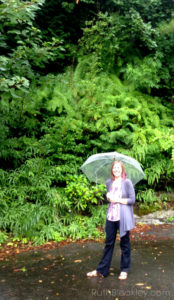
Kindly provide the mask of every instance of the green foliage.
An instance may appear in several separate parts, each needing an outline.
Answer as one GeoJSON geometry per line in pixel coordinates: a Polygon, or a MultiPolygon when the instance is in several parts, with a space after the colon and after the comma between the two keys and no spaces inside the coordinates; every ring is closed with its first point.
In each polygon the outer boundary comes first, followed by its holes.
{"type": "Polygon", "coordinates": [[[137,194],[137,200],[141,202],[140,207],[139,205],[140,209],[155,211],[161,208],[161,203],[160,199],[158,199],[154,192],[155,191],[151,189],[147,189],[149,190],[142,191],[137,194]]]}
{"type": "Polygon", "coordinates": [[[76,220],[76,212],[81,213],[85,211],[89,213],[92,204],[103,197],[103,186],[93,187],[90,191],[90,184],[83,176],[79,176],[79,181],[77,176],[69,176],[69,183],[65,189],[54,187],[54,183],[60,178],[61,180],[60,169],[58,166],[51,166],[48,160],[44,160],[39,158],[26,159],[26,163],[16,170],[9,173],[1,170],[1,187],[0,194],[1,216],[0,228],[9,230],[20,239],[26,238],[27,240],[31,240],[36,244],[41,244],[48,240],[52,239],[58,242],[68,237],[75,238],[87,238],[88,235],[92,237],[99,236],[99,233],[96,228],[96,221],[92,227],[91,226],[87,216],[83,218],[80,214],[76,220]],[[77,230],[74,228],[79,228],[81,222],[90,227],[89,233],[82,228],[77,230]],[[79,202],[72,196],[72,192],[79,197],[79,202]],[[81,198],[81,193],[85,188],[86,195],[81,198]],[[79,187],[82,182],[84,188],[79,187]],[[86,197],[89,191],[90,198],[86,197]]]}
{"type": "MultiPolygon", "coordinates": [[[[98,18],[91,21],[86,21],[86,26],[83,30],[83,35],[80,41],[81,49],[82,54],[88,55],[94,53],[97,57],[99,67],[107,71],[111,71],[122,72],[126,62],[132,62],[136,57],[136,55],[141,58],[142,58],[143,53],[141,53],[141,44],[150,51],[154,51],[157,47],[156,39],[157,37],[157,31],[152,27],[150,23],[145,23],[138,12],[133,9],[130,12],[129,17],[124,17],[116,13],[109,16],[107,12],[105,13],[99,13],[98,18]],[[131,48],[135,46],[135,50],[131,48]],[[117,65],[117,69],[115,68],[117,65]]],[[[150,65],[150,60],[145,63],[150,65]]]]}
{"type": "Polygon", "coordinates": [[[82,53],[86,55],[88,54],[95,53],[97,60],[98,66],[103,69],[112,69],[114,64],[115,56],[119,49],[119,38],[120,32],[124,29],[124,25],[118,17],[114,17],[110,16],[106,13],[106,14],[99,13],[98,20],[87,21],[84,30],[83,35],[80,42],[82,53]]]}
{"type": "Polygon", "coordinates": [[[117,11],[119,11],[119,14],[122,15],[129,17],[130,16],[130,12],[133,10],[137,12],[141,15],[141,17],[146,23],[149,22],[155,27],[156,26],[161,22],[165,20],[169,21],[171,19],[172,13],[174,6],[174,4],[172,0],[148,0],[144,1],[138,0],[121,0],[117,1],[113,0],[105,0],[107,1],[102,1],[102,5],[103,9],[108,11],[108,10],[112,12],[117,11]]]}
{"type": "MultiPolygon", "coordinates": [[[[161,16],[163,23],[157,27],[151,21],[147,21],[149,17],[145,8],[141,1],[121,1],[113,6],[118,7],[117,14],[114,9],[110,16],[107,12],[98,14],[97,17],[90,21],[87,21],[83,31],[83,35],[80,41],[80,55],[91,55],[95,56],[95,64],[97,64],[99,70],[103,70],[107,72],[113,72],[122,78],[128,79],[128,84],[133,86],[133,88],[139,89],[144,92],[151,94],[152,90],[158,95],[171,99],[173,86],[174,65],[172,53],[173,51],[173,40],[172,21],[168,22],[172,17],[168,10],[167,5],[159,1],[149,1],[148,5],[157,9],[161,10],[161,16]],[[166,30],[162,31],[163,26],[166,30]],[[143,13],[147,16],[144,18],[143,13]],[[163,19],[165,15],[166,19],[163,19]],[[141,6],[143,10],[141,11],[141,6]]],[[[151,17],[155,19],[155,16],[150,14],[151,17]]],[[[173,2],[169,4],[173,7],[173,2]]]]}
{"type": "Polygon", "coordinates": [[[169,21],[171,22],[163,22],[159,24],[158,29],[161,34],[169,34],[167,35],[172,34],[174,33],[174,20],[173,18],[169,21]]]}
{"type": "Polygon", "coordinates": [[[31,19],[32,21],[35,17],[35,14],[36,12],[39,8],[39,6],[43,5],[43,4],[45,0],[35,0],[32,2],[30,4],[25,1],[19,0],[14,1],[10,0],[1,0],[1,12],[2,12],[1,16],[1,20],[6,23],[5,24],[5,25],[9,24],[13,24],[15,25],[19,23],[26,23],[31,24],[31,19]]]}
{"type": "Polygon", "coordinates": [[[4,232],[0,231],[0,244],[2,244],[7,240],[8,236],[6,233],[7,232],[4,232]]]}
{"type": "Polygon", "coordinates": [[[162,204],[157,198],[155,192],[161,189],[165,191],[172,188],[174,176],[173,153],[174,141],[173,98],[173,77],[174,73],[173,50],[173,20],[166,4],[159,0],[147,1],[146,5],[140,0],[98,2],[102,12],[95,14],[98,9],[94,1],[79,1],[79,4],[59,1],[49,1],[45,3],[41,0],[31,2],[6,0],[1,2],[0,7],[1,32],[0,41],[1,54],[0,59],[0,87],[1,91],[0,106],[0,222],[0,241],[4,242],[7,237],[6,232],[11,232],[15,238],[26,242],[32,240],[36,245],[52,239],[58,242],[68,237],[73,239],[101,237],[101,232],[96,228],[104,226],[106,211],[104,201],[105,187],[90,183],[80,172],[80,167],[87,157],[94,153],[116,151],[129,155],[139,160],[147,176],[137,187],[138,193],[137,198],[142,208],[151,207],[157,209],[162,204]],[[50,11],[52,6],[58,5],[62,12],[52,24],[49,18],[50,26],[38,28],[35,16],[43,15],[48,4],[50,11]],[[74,48],[78,49],[72,65],[61,74],[65,59],[75,55],[74,48]],[[88,12],[87,16],[81,14],[78,21],[77,14],[83,6],[88,12]],[[73,15],[74,29],[69,20],[63,24],[64,17],[69,18],[73,15]],[[76,36],[76,46],[72,48],[72,36],[76,36]],[[158,10],[162,23],[156,19],[158,10]],[[71,38],[67,33],[71,24],[71,38]],[[149,7],[153,13],[148,13],[149,7]],[[108,12],[104,9],[109,6],[108,12]],[[81,40],[77,41],[82,34],[81,40]]]}
{"type": "Polygon", "coordinates": [[[35,70],[42,69],[51,61],[61,58],[65,50],[62,45],[63,41],[61,39],[53,37],[51,41],[47,42],[42,40],[41,31],[37,28],[33,26],[33,20],[38,9],[44,2],[44,0],[36,0],[30,3],[19,0],[14,1],[8,0],[0,3],[0,11],[1,29],[2,33],[0,42],[0,46],[2,55],[0,57],[1,66],[0,73],[0,89],[5,92],[6,92],[3,98],[3,101],[7,100],[7,94],[18,99],[23,98],[29,87],[29,80],[36,78],[40,75],[35,70]],[[6,52],[8,55],[4,56],[6,52]]]}
{"type": "Polygon", "coordinates": [[[150,57],[146,57],[142,60],[144,61],[137,60],[134,64],[135,65],[129,64],[128,63],[127,68],[125,74],[125,78],[128,82],[130,84],[134,86],[135,88],[140,89],[145,91],[146,89],[150,94],[151,88],[157,87],[158,89],[160,79],[158,75],[159,68],[161,67],[161,64],[159,60],[154,60],[154,58],[150,57]]]}
{"type": "Polygon", "coordinates": [[[106,217],[106,213],[108,205],[109,204],[104,204],[100,206],[91,206],[90,211],[91,209],[91,221],[94,225],[103,227],[105,223],[106,217]]]}
{"type": "Polygon", "coordinates": [[[53,240],[56,242],[59,242],[66,239],[65,230],[66,230],[61,223],[57,224],[51,224],[42,226],[42,229],[38,232],[37,236],[34,236],[33,239],[35,245],[41,244],[40,245],[45,243],[46,241],[53,240]]]}
{"type": "Polygon", "coordinates": [[[68,197],[68,198],[72,199],[72,209],[75,213],[75,211],[79,212],[84,211],[89,211],[91,206],[91,204],[101,204],[103,199],[103,195],[105,191],[106,194],[105,188],[103,185],[91,186],[89,182],[84,176],[80,175],[81,176],[74,175],[70,176],[68,182],[67,180],[67,185],[65,189],[65,193],[68,197]]]}
{"type": "Polygon", "coordinates": [[[172,150],[172,160],[174,164],[174,147],[172,150]]]}
{"type": "Polygon", "coordinates": [[[73,239],[90,238],[95,238],[100,236],[100,232],[97,230],[96,225],[91,221],[93,220],[86,217],[79,215],[75,215],[71,223],[68,227],[68,236],[73,239]]]}

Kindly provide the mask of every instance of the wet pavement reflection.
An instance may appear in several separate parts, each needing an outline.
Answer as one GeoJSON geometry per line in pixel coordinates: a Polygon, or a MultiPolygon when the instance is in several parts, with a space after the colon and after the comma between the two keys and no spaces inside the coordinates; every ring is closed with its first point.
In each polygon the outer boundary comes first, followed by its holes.
{"type": "Polygon", "coordinates": [[[56,299],[67,300],[75,300],[80,299],[84,300],[101,299],[112,299],[116,300],[123,299],[129,300],[152,299],[174,299],[174,288],[173,284],[174,264],[174,227],[169,229],[164,227],[159,231],[159,226],[151,229],[149,232],[150,239],[135,239],[131,241],[132,255],[132,261],[131,268],[127,281],[122,281],[118,280],[120,260],[120,254],[119,241],[116,241],[115,249],[112,262],[109,276],[106,278],[87,278],[86,273],[94,269],[99,261],[103,252],[104,244],[96,242],[78,243],[74,243],[51,250],[47,251],[32,251],[16,255],[12,257],[8,257],[3,261],[0,262],[0,300],[52,300],[56,299]]]}

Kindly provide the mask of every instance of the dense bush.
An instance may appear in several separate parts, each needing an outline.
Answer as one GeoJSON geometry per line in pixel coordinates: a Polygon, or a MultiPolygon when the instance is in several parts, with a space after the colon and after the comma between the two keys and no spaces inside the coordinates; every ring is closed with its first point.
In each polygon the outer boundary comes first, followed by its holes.
{"type": "MultiPolygon", "coordinates": [[[[94,213],[93,206],[101,205],[105,189],[101,186],[91,186],[85,177],[80,174],[80,166],[90,154],[95,153],[115,150],[134,157],[141,162],[146,174],[146,178],[138,188],[139,192],[137,199],[142,202],[153,204],[156,198],[151,199],[150,190],[146,192],[147,186],[152,189],[169,188],[173,178],[173,167],[171,157],[171,151],[173,143],[173,127],[172,110],[161,103],[159,99],[129,88],[114,75],[108,75],[101,73],[91,79],[91,72],[87,71],[89,62],[85,58],[79,64],[73,74],[68,70],[65,74],[45,79],[40,87],[31,92],[30,97],[32,103],[24,102],[23,106],[24,116],[17,126],[16,131],[22,127],[27,135],[14,138],[9,136],[3,146],[3,156],[1,160],[6,157],[7,171],[1,169],[1,228],[11,231],[15,236],[26,237],[39,243],[49,239],[60,240],[67,237],[77,238],[90,236],[94,237],[99,235],[98,231],[94,230],[95,226],[101,224],[94,213]],[[35,117],[32,130],[28,126],[28,117],[31,112],[35,117]],[[11,165],[12,160],[15,170],[8,170],[11,165]],[[83,230],[85,225],[89,231],[83,230]],[[35,134],[31,131],[37,129],[35,134]],[[45,86],[45,80],[49,83],[45,86]],[[37,97],[37,101],[32,101],[37,97]]],[[[103,206],[102,211],[107,208],[103,206]]]]}
{"type": "MultiPolygon", "coordinates": [[[[0,38],[1,55],[0,82],[1,93],[0,112],[0,231],[0,242],[4,242],[10,232],[17,239],[31,240],[38,244],[51,239],[58,241],[68,238],[98,238],[102,233],[96,228],[104,224],[106,211],[104,186],[92,184],[81,174],[80,167],[89,155],[100,152],[117,151],[136,158],[141,164],[147,177],[136,186],[137,200],[142,208],[158,209],[162,205],[156,195],[159,190],[169,191],[172,187],[174,176],[173,154],[174,136],[173,103],[173,86],[174,64],[171,54],[173,50],[173,20],[165,5],[163,10],[161,1],[148,1],[156,12],[158,2],[160,9],[160,22],[157,22],[156,15],[147,15],[146,7],[138,1],[110,1],[110,13],[105,11],[109,1],[105,5],[101,3],[102,13],[95,15],[94,1],[83,1],[83,5],[90,5],[91,10],[85,26],[83,14],[83,35],[76,45],[78,50],[75,57],[76,65],[69,66],[61,73],[47,74],[51,70],[53,62],[61,67],[66,58],[74,54],[70,53],[71,38],[65,46],[62,36],[46,37],[47,30],[42,32],[33,26],[34,17],[44,2],[40,0],[34,1],[28,6],[28,2],[7,0],[0,3],[2,34],[0,38]],[[89,21],[91,14],[96,17],[89,21]],[[129,12],[129,19],[126,11],[126,6],[129,12]],[[10,13],[17,10],[17,14],[10,13]]],[[[50,32],[55,27],[51,23],[50,32]]],[[[72,4],[71,13],[76,6],[72,4]]],[[[80,31],[78,38],[82,33],[82,27],[80,31]]],[[[64,34],[67,42],[68,35],[64,34]]]]}

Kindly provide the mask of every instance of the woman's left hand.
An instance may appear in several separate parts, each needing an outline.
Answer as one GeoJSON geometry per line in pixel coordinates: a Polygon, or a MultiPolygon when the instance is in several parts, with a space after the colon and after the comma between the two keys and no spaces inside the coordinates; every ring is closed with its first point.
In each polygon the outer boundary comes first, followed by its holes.
{"type": "Polygon", "coordinates": [[[109,201],[113,203],[118,203],[122,204],[127,205],[128,201],[127,203],[127,199],[117,197],[111,200],[109,201]]]}
{"type": "Polygon", "coordinates": [[[122,198],[116,197],[115,197],[111,199],[110,198],[110,202],[115,203],[120,203],[121,199],[122,198]]]}

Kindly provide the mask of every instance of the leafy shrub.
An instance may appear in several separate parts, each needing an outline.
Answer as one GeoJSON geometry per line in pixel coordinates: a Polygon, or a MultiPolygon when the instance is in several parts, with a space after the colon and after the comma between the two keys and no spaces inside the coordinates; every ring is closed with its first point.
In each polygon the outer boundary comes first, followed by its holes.
{"type": "Polygon", "coordinates": [[[161,209],[161,201],[155,194],[154,190],[150,189],[147,190],[143,191],[142,191],[137,194],[137,200],[140,201],[140,206],[139,204],[140,209],[148,210],[153,211],[157,211],[155,210],[161,209]]]}
{"type": "Polygon", "coordinates": [[[91,185],[87,179],[82,175],[76,176],[78,175],[70,175],[65,189],[65,193],[72,202],[72,209],[75,213],[76,210],[77,212],[90,211],[90,207],[94,204],[101,204],[104,199],[103,196],[105,189],[106,188],[102,185],[92,186],[91,185]]]}
{"type": "Polygon", "coordinates": [[[0,231],[0,244],[2,244],[7,240],[8,236],[6,233],[7,232],[4,232],[0,231]]]}
{"type": "Polygon", "coordinates": [[[93,206],[92,206],[90,210],[91,216],[90,221],[98,227],[99,226],[103,227],[105,223],[106,217],[106,213],[108,205],[109,204],[105,204],[97,207],[93,206]]]}
{"type": "Polygon", "coordinates": [[[59,242],[66,239],[67,237],[65,233],[66,229],[61,223],[57,223],[57,224],[54,223],[52,224],[42,226],[41,230],[35,235],[32,239],[36,245],[39,244],[44,244],[46,241],[53,240],[56,242],[59,242]]]}
{"type": "Polygon", "coordinates": [[[97,228],[96,224],[94,223],[92,218],[88,218],[87,216],[75,215],[71,223],[68,227],[67,230],[67,234],[70,238],[75,239],[77,239],[86,238],[84,239],[100,237],[101,235],[101,233],[97,228]]]}

